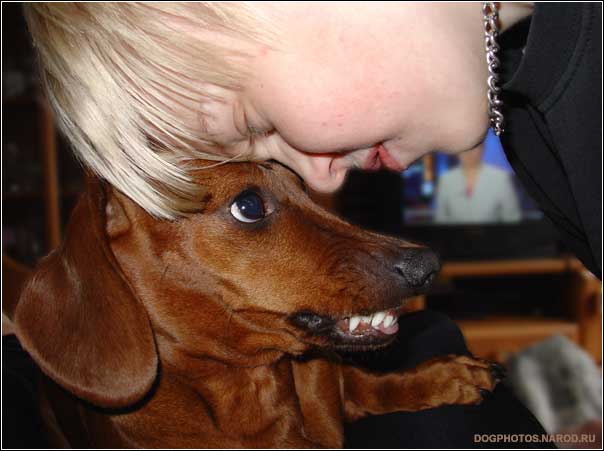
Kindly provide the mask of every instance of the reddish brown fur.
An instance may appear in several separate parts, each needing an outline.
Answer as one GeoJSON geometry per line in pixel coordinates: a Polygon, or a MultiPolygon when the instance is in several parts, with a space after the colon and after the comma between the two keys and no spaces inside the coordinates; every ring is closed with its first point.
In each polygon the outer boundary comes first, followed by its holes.
{"type": "Polygon", "coordinates": [[[309,311],[334,318],[397,307],[408,293],[398,287],[385,262],[412,244],[357,229],[312,204],[296,175],[277,165],[230,164],[197,172],[197,181],[208,189],[199,213],[176,221],[156,221],[121,194],[91,179],[70,221],[65,243],[42,262],[22,295],[14,317],[19,339],[50,379],[44,379],[44,412],[57,446],[132,447],[342,447],[343,423],[366,415],[480,401],[480,389],[492,390],[496,382],[487,364],[472,358],[449,356],[427,362],[411,371],[379,375],[339,363],[326,336],[311,335],[288,320],[294,312],[309,311]],[[229,205],[237,194],[252,186],[262,194],[272,212],[261,224],[241,225],[229,214],[229,205]],[[302,360],[294,358],[319,347],[327,357],[302,360]]]}

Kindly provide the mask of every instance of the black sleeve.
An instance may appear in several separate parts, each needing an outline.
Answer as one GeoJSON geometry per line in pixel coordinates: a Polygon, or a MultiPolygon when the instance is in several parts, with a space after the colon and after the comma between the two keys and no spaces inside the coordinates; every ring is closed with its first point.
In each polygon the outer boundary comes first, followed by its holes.
{"type": "Polygon", "coordinates": [[[505,106],[506,130],[501,138],[508,159],[528,192],[536,201],[545,214],[556,226],[565,242],[590,271],[600,278],[602,270],[602,97],[601,50],[602,28],[600,3],[546,4],[536,5],[531,23],[525,55],[503,98],[505,106]]]}

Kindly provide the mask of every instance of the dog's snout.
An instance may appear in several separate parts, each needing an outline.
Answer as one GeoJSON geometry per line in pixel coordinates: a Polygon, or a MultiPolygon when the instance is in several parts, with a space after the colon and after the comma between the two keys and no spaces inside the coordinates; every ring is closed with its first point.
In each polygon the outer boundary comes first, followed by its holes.
{"type": "Polygon", "coordinates": [[[402,276],[409,287],[416,289],[425,289],[431,284],[440,269],[440,261],[436,254],[428,248],[413,248],[404,250],[395,264],[395,270],[402,276]]]}

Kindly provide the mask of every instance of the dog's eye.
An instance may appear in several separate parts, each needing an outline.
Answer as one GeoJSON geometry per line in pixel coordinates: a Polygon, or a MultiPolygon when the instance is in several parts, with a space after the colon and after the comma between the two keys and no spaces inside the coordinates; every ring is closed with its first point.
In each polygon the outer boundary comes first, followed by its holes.
{"type": "Polygon", "coordinates": [[[264,218],[266,213],[263,200],[257,193],[250,191],[245,191],[236,198],[231,205],[230,210],[231,213],[238,221],[246,223],[252,223],[257,222],[264,218]]]}

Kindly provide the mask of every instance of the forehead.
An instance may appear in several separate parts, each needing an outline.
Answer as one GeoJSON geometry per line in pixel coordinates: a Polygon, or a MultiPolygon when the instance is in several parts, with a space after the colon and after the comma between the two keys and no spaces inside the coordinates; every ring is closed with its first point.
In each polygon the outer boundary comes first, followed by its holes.
{"type": "Polygon", "coordinates": [[[370,144],[376,141],[376,137],[383,134],[377,121],[369,128],[365,126],[372,120],[383,101],[382,87],[367,83],[360,83],[353,77],[330,70],[324,66],[315,67],[312,63],[295,64],[295,61],[304,61],[304,57],[296,58],[286,54],[276,54],[257,61],[254,71],[254,77],[249,89],[245,92],[246,99],[273,128],[277,129],[283,138],[296,149],[311,152],[327,152],[345,150],[359,145],[359,140],[370,144]]]}
{"type": "Polygon", "coordinates": [[[391,116],[400,116],[402,89],[401,82],[404,57],[400,48],[394,55],[384,42],[394,40],[388,33],[395,33],[391,24],[387,27],[381,23],[387,15],[367,11],[370,18],[354,12],[355,8],[339,8],[320,4],[311,8],[300,4],[288,5],[278,17],[283,26],[283,39],[278,48],[257,52],[251,63],[251,76],[247,83],[244,95],[263,118],[272,124],[290,145],[306,152],[330,152],[354,149],[373,145],[392,132],[391,116]],[[368,29],[370,24],[374,27],[381,27],[379,34],[374,28],[368,29]]]}

